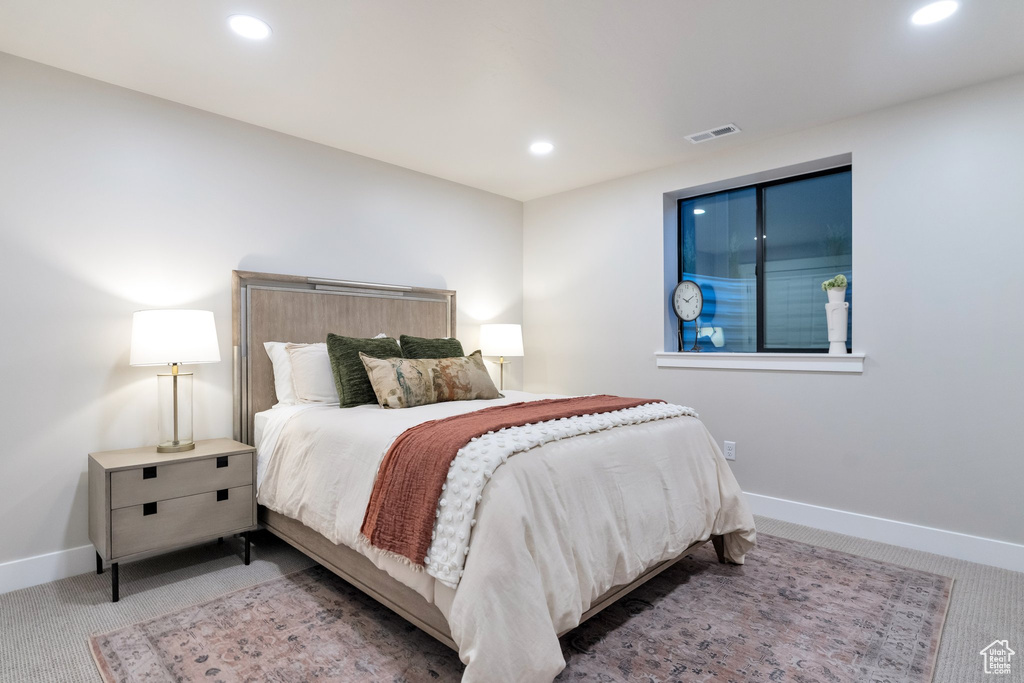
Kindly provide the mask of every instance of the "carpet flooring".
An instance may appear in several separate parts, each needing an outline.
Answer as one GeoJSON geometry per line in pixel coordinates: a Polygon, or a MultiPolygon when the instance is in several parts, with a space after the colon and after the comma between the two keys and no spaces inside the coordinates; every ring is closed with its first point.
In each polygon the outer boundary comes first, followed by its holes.
{"type": "MultiPolygon", "coordinates": [[[[929,683],[950,594],[952,579],[763,534],[743,567],[720,565],[713,550],[706,546],[618,602],[561,640],[567,665],[557,681],[760,681],[929,683]]],[[[91,647],[105,682],[167,683],[178,681],[401,681],[409,683],[459,682],[463,667],[456,654],[420,632],[408,628],[401,618],[318,566],[91,639],[91,647]]]]}
{"type": "MultiPolygon", "coordinates": [[[[87,574],[0,595],[0,681],[17,683],[42,681],[58,683],[101,680],[88,649],[88,637],[134,624],[311,566],[312,562],[293,549],[263,533],[254,538],[253,563],[247,568],[240,562],[240,543],[208,544],[122,566],[122,601],[116,604],[109,603],[109,575],[87,574]]],[[[954,587],[933,678],[935,683],[981,683],[992,679],[983,673],[980,650],[995,639],[1006,639],[1019,652],[1024,639],[1024,574],[757,517],[758,529],[765,533],[954,578],[954,587]]],[[[1012,676],[1000,678],[1011,681],[1023,673],[1015,668],[1012,676]]]]}

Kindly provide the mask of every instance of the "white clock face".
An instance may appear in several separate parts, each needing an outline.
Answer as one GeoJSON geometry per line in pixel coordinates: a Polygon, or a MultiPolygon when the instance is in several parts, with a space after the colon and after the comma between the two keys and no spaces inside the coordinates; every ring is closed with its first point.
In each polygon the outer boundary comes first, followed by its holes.
{"type": "Polygon", "coordinates": [[[689,322],[694,320],[700,315],[703,305],[703,298],[702,293],[699,287],[696,283],[687,280],[678,284],[673,295],[673,306],[676,313],[681,320],[689,322]]]}

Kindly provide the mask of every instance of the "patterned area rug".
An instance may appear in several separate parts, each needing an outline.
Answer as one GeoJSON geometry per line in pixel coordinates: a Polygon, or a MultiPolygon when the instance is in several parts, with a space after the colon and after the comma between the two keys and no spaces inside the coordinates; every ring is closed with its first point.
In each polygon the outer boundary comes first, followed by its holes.
{"type": "MultiPolygon", "coordinates": [[[[834,683],[925,683],[930,682],[953,579],[761,534],[758,546],[742,567],[717,564],[713,550],[706,546],[561,639],[567,666],[558,681],[674,681],[834,683]]],[[[381,681],[409,683],[460,680],[462,665],[456,654],[319,566],[90,639],[91,649],[104,681],[381,681]]]]}

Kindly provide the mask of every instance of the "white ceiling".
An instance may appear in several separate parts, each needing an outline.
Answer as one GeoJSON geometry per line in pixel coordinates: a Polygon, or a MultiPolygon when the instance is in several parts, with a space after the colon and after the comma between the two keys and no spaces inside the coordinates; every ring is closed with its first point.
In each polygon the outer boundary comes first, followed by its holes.
{"type": "Polygon", "coordinates": [[[518,199],[525,200],[680,161],[893,104],[1024,71],[1024,0],[962,0],[961,10],[946,22],[923,28],[910,25],[909,15],[927,0],[282,0],[0,0],[0,50],[115,84],[518,199]],[[245,12],[265,19],[275,31],[268,41],[250,42],[228,31],[226,17],[245,12]],[[739,124],[743,133],[693,147],[682,136],[729,122],[739,124]],[[527,144],[540,137],[553,141],[557,150],[547,158],[531,157],[527,144]]]}

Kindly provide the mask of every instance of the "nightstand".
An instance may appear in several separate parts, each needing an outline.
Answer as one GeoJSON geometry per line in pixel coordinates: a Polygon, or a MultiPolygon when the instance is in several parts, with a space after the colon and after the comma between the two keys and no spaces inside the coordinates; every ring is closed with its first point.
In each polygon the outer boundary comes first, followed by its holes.
{"type": "Polygon", "coordinates": [[[97,574],[103,573],[103,561],[111,562],[113,603],[119,600],[118,563],[204,541],[239,533],[243,534],[245,565],[250,561],[249,532],[257,527],[255,485],[256,465],[254,447],[228,439],[197,441],[194,450],[178,453],[159,453],[152,447],[89,454],[89,536],[97,551],[97,574]]]}

